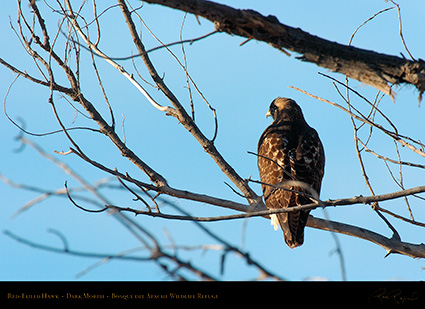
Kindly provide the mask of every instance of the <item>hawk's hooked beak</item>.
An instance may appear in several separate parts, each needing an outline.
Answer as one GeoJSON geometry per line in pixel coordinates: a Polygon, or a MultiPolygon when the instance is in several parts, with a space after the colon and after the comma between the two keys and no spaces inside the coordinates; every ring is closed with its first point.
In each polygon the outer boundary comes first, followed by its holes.
{"type": "Polygon", "coordinates": [[[271,114],[270,110],[268,110],[265,116],[266,116],[267,119],[269,117],[273,115],[271,114]]]}

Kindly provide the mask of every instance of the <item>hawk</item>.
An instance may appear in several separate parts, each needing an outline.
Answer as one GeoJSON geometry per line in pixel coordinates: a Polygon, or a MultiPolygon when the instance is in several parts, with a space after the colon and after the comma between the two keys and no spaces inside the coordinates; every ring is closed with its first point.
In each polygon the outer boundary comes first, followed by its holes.
{"type": "MultiPolygon", "coordinates": [[[[274,120],[272,124],[266,128],[260,138],[257,151],[258,155],[258,166],[266,208],[271,209],[278,209],[313,203],[309,196],[318,197],[324,172],[325,159],[323,146],[316,131],[308,125],[298,104],[293,99],[277,97],[271,104],[266,116],[272,116],[274,120]]],[[[272,223],[277,230],[278,223],[283,231],[285,242],[291,249],[302,245],[304,238],[304,230],[310,210],[301,210],[271,215],[272,223]]]]}

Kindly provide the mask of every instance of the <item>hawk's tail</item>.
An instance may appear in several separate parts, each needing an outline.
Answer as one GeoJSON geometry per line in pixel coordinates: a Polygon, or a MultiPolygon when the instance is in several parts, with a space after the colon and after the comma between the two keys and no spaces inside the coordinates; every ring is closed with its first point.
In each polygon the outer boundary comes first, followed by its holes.
{"type": "Polygon", "coordinates": [[[297,212],[292,212],[276,214],[278,222],[282,229],[284,234],[284,238],[287,245],[291,248],[295,248],[302,245],[304,240],[304,232],[305,226],[307,222],[309,212],[301,211],[297,212]]]}

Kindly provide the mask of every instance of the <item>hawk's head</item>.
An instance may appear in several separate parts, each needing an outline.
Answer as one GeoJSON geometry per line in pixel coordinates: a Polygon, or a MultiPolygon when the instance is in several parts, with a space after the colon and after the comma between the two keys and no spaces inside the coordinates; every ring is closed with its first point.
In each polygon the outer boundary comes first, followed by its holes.
{"type": "Polygon", "coordinates": [[[289,98],[279,97],[272,101],[270,105],[269,111],[267,112],[266,117],[271,116],[273,117],[274,121],[279,120],[291,121],[302,120],[304,119],[300,106],[293,100],[289,98]]]}

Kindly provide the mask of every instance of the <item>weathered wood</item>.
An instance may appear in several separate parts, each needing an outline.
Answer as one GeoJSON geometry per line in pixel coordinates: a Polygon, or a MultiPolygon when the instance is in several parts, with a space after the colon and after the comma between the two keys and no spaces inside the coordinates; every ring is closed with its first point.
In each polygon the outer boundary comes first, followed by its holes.
{"type": "Polygon", "coordinates": [[[254,10],[242,10],[209,1],[199,0],[149,0],[145,2],[158,4],[190,13],[203,17],[214,23],[217,30],[236,35],[265,42],[281,50],[286,49],[301,55],[296,58],[304,61],[314,63],[319,66],[326,68],[334,72],[341,73],[349,77],[374,87],[393,97],[392,85],[403,84],[410,84],[415,86],[419,92],[419,99],[425,90],[425,62],[420,59],[416,61],[341,44],[312,35],[298,28],[294,28],[283,24],[274,16],[264,16],[254,10]]]}

